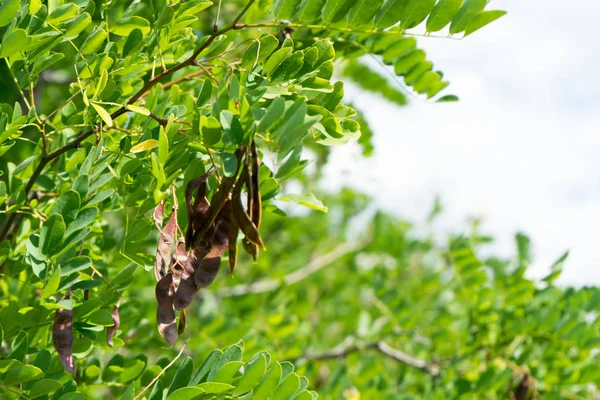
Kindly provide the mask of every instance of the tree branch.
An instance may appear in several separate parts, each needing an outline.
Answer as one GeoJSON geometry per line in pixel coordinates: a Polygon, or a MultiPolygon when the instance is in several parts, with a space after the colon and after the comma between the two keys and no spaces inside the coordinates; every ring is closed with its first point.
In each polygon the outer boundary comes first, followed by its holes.
{"type": "Polygon", "coordinates": [[[365,247],[371,240],[371,235],[369,234],[359,241],[345,243],[337,247],[330,252],[312,259],[306,266],[291,273],[285,276],[281,279],[268,279],[246,284],[241,284],[230,287],[223,288],[218,291],[217,295],[223,297],[235,297],[250,294],[256,294],[274,291],[282,286],[290,286],[303,280],[346,255],[357,251],[365,247]]]}
{"type": "Polygon", "coordinates": [[[299,358],[299,360],[323,360],[344,358],[353,353],[368,350],[375,350],[389,358],[407,366],[414,368],[431,375],[436,376],[440,374],[439,364],[435,363],[428,363],[427,361],[417,358],[392,347],[383,341],[379,341],[362,344],[356,344],[352,338],[348,338],[339,345],[332,349],[321,353],[307,354],[299,358]]]}
{"type": "MultiPolygon", "coordinates": [[[[241,29],[239,21],[254,2],[256,0],[250,0],[234,20],[230,26],[213,32],[205,42],[187,59],[180,63],[175,65],[167,70],[163,71],[151,79],[139,90],[120,108],[110,115],[113,120],[127,112],[126,106],[132,104],[138,100],[164,77],[172,74],[188,66],[194,65],[197,57],[218,37],[234,29],[241,29]]],[[[83,141],[92,135],[97,131],[98,127],[94,127],[81,132],[74,140],[51,153],[42,155],[41,159],[39,163],[24,188],[25,196],[27,197],[37,179],[47,164],[56,158],[68,151],[79,146],[83,141]]],[[[9,235],[15,220],[15,214],[11,214],[8,218],[0,234],[0,243],[9,235]]]]}

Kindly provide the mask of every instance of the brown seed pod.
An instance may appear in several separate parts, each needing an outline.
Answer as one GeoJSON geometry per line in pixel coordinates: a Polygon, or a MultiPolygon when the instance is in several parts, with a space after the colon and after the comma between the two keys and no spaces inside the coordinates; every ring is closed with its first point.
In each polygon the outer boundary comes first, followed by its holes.
{"type": "MultiPolygon", "coordinates": [[[[73,337],[72,322],[73,313],[72,310],[62,309],[57,309],[54,318],[52,334],[53,344],[59,356],[64,369],[71,374],[75,373],[75,366],[72,354],[73,337]]],[[[64,299],[67,299],[71,296],[67,295],[64,299]]]]}
{"type": "Polygon", "coordinates": [[[229,260],[229,265],[231,274],[233,274],[235,270],[237,263],[237,254],[238,256],[237,242],[239,231],[239,226],[232,214],[230,219],[229,232],[228,242],[229,260]]]}
{"type": "Polygon", "coordinates": [[[178,334],[180,335],[184,333],[187,325],[186,314],[185,309],[182,309],[180,312],[180,317],[178,327],[178,334]]]}
{"type": "Polygon", "coordinates": [[[177,225],[177,207],[174,207],[166,226],[161,231],[158,242],[154,267],[154,273],[157,281],[161,279],[166,275],[171,255],[172,246],[173,246],[175,232],[177,225]]]}
{"type": "Polygon", "coordinates": [[[113,347],[113,339],[114,335],[120,326],[119,305],[118,301],[114,307],[112,311],[112,320],[114,325],[107,328],[107,342],[108,346],[113,347]]]}
{"type": "Polygon", "coordinates": [[[185,267],[188,258],[188,254],[185,248],[185,241],[181,238],[180,238],[177,246],[171,258],[170,270],[173,275],[173,285],[175,292],[179,285],[185,271],[185,267]]]}
{"type": "Polygon", "coordinates": [[[203,218],[202,222],[194,233],[194,239],[193,243],[195,247],[199,245],[202,237],[203,239],[212,226],[228,197],[235,182],[235,176],[230,177],[224,177],[221,182],[221,183],[213,197],[212,201],[203,218]]]}
{"type": "Polygon", "coordinates": [[[255,244],[250,242],[245,236],[242,240],[242,244],[244,249],[248,254],[252,256],[252,257],[255,262],[258,258],[259,251],[259,247],[255,244]]]}
{"type": "Polygon", "coordinates": [[[232,203],[233,216],[237,221],[241,230],[249,241],[256,245],[265,248],[257,228],[252,221],[244,208],[241,198],[241,194],[242,186],[245,181],[248,174],[248,169],[245,167],[242,172],[232,195],[232,203]]]}
{"type": "Polygon", "coordinates": [[[161,230],[163,225],[164,206],[165,202],[163,199],[156,207],[153,213],[153,217],[155,224],[159,230],[161,230]]]}
{"type": "Polygon", "coordinates": [[[178,287],[173,297],[173,305],[176,310],[181,310],[189,306],[199,289],[195,282],[195,272],[203,258],[210,252],[205,248],[198,248],[188,254],[188,258],[184,267],[184,271],[178,287]]]}
{"type": "Polygon", "coordinates": [[[229,233],[232,206],[231,201],[227,200],[219,214],[211,245],[211,249],[201,262],[195,272],[195,282],[197,287],[201,288],[210,285],[214,280],[218,272],[220,266],[222,254],[228,249],[229,233]]]}
{"type": "Polygon", "coordinates": [[[170,344],[174,344],[178,337],[175,317],[175,313],[173,309],[173,285],[172,274],[168,272],[157,284],[155,290],[155,296],[158,304],[157,313],[157,317],[158,329],[162,337],[170,344]]]}
{"type": "Polygon", "coordinates": [[[194,236],[194,231],[198,229],[202,223],[204,216],[210,205],[206,197],[207,180],[208,176],[212,174],[212,171],[198,178],[191,180],[186,187],[185,193],[188,218],[188,224],[185,237],[189,248],[193,243],[194,236]],[[193,192],[197,187],[196,199],[192,202],[192,196],[193,192]]]}

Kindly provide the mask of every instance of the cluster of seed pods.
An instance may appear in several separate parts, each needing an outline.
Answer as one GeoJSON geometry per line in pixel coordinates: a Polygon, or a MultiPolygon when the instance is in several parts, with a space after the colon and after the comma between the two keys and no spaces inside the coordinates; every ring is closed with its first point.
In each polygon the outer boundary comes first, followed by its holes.
{"type": "Polygon", "coordinates": [[[235,270],[237,262],[237,241],[240,230],[244,235],[242,242],[244,248],[256,261],[260,249],[265,247],[259,233],[262,209],[259,182],[259,169],[260,163],[256,146],[253,141],[250,146],[239,149],[236,153],[238,164],[237,172],[229,177],[223,177],[211,200],[207,199],[207,182],[212,171],[188,182],[185,193],[188,221],[186,233],[176,240],[178,207],[175,201],[168,222],[163,229],[164,201],[157,206],[154,212],[155,223],[160,231],[154,267],[154,273],[157,280],[155,295],[158,304],[157,311],[157,322],[159,332],[168,343],[173,344],[184,331],[186,326],[185,310],[191,303],[197,292],[213,282],[218,272],[223,254],[229,250],[229,263],[231,274],[235,270]],[[242,199],[242,191],[246,187],[246,206],[242,199]],[[176,321],[176,311],[180,311],[179,326],[176,321]]]}

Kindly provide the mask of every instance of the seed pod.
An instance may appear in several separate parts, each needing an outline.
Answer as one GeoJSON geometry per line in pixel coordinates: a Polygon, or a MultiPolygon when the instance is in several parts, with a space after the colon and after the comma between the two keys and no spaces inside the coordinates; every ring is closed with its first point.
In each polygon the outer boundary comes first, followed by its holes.
{"type": "Polygon", "coordinates": [[[174,207],[166,226],[161,231],[158,242],[154,267],[154,273],[157,281],[163,278],[166,274],[170,259],[177,222],[177,207],[174,207]]]}
{"type": "Polygon", "coordinates": [[[158,330],[162,337],[170,344],[174,344],[178,337],[175,317],[175,313],[173,309],[173,287],[172,274],[168,272],[157,284],[155,290],[155,296],[158,304],[157,313],[158,330]]]}
{"type": "Polygon", "coordinates": [[[188,255],[187,261],[184,267],[184,271],[178,287],[173,297],[173,305],[176,310],[181,310],[189,306],[199,289],[195,282],[195,272],[198,268],[201,261],[209,252],[206,248],[197,248],[188,255]]]}
{"type": "Polygon", "coordinates": [[[187,325],[186,314],[185,309],[182,309],[180,312],[180,317],[178,327],[178,334],[180,335],[184,333],[187,325]]]}
{"type": "MultiPolygon", "coordinates": [[[[52,337],[54,346],[59,356],[64,369],[71,374],[75,373],[75,366],[72,354],[73,337],[72,322],[73,313],[72,310],[62,309],[57,309],[55,313],[53,325],[53,333],[52,337]]],[[[69,294],[63,299],[69,299],[69,294]]]]}
{"type": "Polygon", "coordinates": [[[241,162],[240,162],[245,151],[245,148],[241,148],[236,151],[237,163],[236,173],[229,177],[223,177],[222,181],[212,199],[211,203],[204,216],[201,224],[194,233],[193,247],[197,248],[203,238],[204,239],[209,231],[213,226],[225,202],[228,198],[235,182],[235,178],[241,162]]]}
{"type": "Polygon", "coordinates": [[[185,248],[185,241],[181,238],[180,238],[177,246],[171,258],[170,270],[173,275],[173,285],[175,292],[180,284],[180,281],[183,276],[185,270],[185,266],[187,262],[188,256],[187,252],[185,248]]]}
{"type": "Polygon", "coordinates": [[[237,240],[239,232],[239,226],[232,214],[230,219],[229,232],[228,242],[229,258],[229,265],[231,274],[233,274],[235,270],[237,263],[237,257],[238,253],[237,244],[237,240]]]}
{"type": "Polygon", "coordinates": [[[206,197],[207,178],[213,172],[210,172],[198,178],[191,180],[186,187],[185,193],[188,217],[188,224],[185,237],[188,248],[193,245],[194,231],[198,229],[202,223],[204,215],[208,209],[209,205],[210,205],[206,197]],[[192,192],[197,188],[196,197],[192,204],[192,192]]]}
{"type": "Polygon", "coordinates": [[[153,213],[153,217],[155,224],[159,230],[161,230],[163,225],[164,206],[165,202],[163,199],[156,207],[153,213]]]}
{"type": "Polygon", "coordinates": [[[248,173],[248,169],[244,168],[241,174],[232,196],[232,203],[233,216],[237,221],[241,230],[249,241],[258,246],[265,248],[257,228],[248,215],[243,205],[241,198],[241,194],[242,184],[239,183],[245,181],[248,173]]]}
{"type": "Polygon", "coordinates": [[[258,257],[259,252],[259,248],[256,244],[252,243],[245,237],[242,240],[242,244],[244,249],[248,254],[252,256],[253,260],[256,261],[258,257]]]}
{"type": "Polygon", "coordinates": [[[118,301],[114,307],[112,311],[112,320],[114,325],[107,328],[107,342],[108,346],[113,347],[113,339],[114,335],[120,326],[119,305],[118,301]]]}
{"type": "Polygon", "coordinates": [[[215,230],[211,244],[212,244],[210,252],[204,258],[201,262],[195,273],[195,282],[197,287],[201,288],[210,285],[214,280],[218,272],[220,266],[222,254],[228,249],[229,230],[232,206],[230,201],[228,200],[219,214],[215,230]]]}

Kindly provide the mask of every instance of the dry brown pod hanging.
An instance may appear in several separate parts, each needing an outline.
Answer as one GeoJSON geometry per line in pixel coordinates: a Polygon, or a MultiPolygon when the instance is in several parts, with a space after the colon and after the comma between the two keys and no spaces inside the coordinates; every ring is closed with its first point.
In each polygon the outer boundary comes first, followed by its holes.
{"type": "Polygon", "coordinates": [[[176,292],[173,297],[173,305],[176,310],[181,310],[189,306],[199,289],[195,282],[195,272],[203,258],[210,252],[205,248],[197,248],[190,252],[186,263],[183,274],[176,292]]]}
{"type": "Polygon", "coordinates": [[[155,290],[155,296],[158,304],[157,311],[157,320],[159,333],[170,345],[174,344],[178,336],[174,309],[173,308],[173,285],[172,274],[170,272],[157,283],[155,290]]]}
{"type": "Polygon", "coordinates": [[[264,244],[261,238],[257,228],[252,221],[244,208],[241,197],[241,192],[243,185],[246,181],[248,174],[248,168],[244,167],[232,195],[232,205],[233,215],[239,225],[240,230],[242,231],[248,240],[254,244],[264,248],[264,244]]]}
{"type": "MultiPolygon", "coordinates": [[[[158,242],[154,267],[154,273],[157,281],[164,277],[166,275],[171,256],[171,251],[173,246],[175,233],[177,225],[177,207],[175,206],[164,229],[161,229],[162,222],[159,225],[157,222],[157,225],[161,231],[158,242]]],[[[162,221],[162,208],[164,210],[164,200],[156,209],[154,214],[155,218],[155,222],[160,219],[162,221]],[[158,213],[159,207],[161,211],[158,213]]]]}
{"type": "Polygon", "coordinates": [[[113,338],[116,332],[120,326],[119,305],[118,301],[114,307],[112,311],[112,318],[113,326],[109,326],[107,329],[107,342],[108,346],[113,347],[113,338]]]}
{"type": "MultiPolygon", "coordinates": [[[[54,347],[59,356],[64,369],[70,373],[75,373],[75,366],[72,353],[73,339],[73,333],[72,322],[73,314],[72,310],[62,309],[57,309],[55,313],[52,329],[52,338],[54,347]]],[[[69,299],[70,295],[66,295],[63,299],[69,299]]]]}
{"type": "Polygon", "coordinates": [[[216,225],[211,244],[210,252],[202,260],[195,273],[195,284],[200,288],[210,285],[214,280],[218,272],[223,254],[228,248],[229,229],[230,225],[231,211],[231,201],[227,200],[218,216],[216,225]]]}

